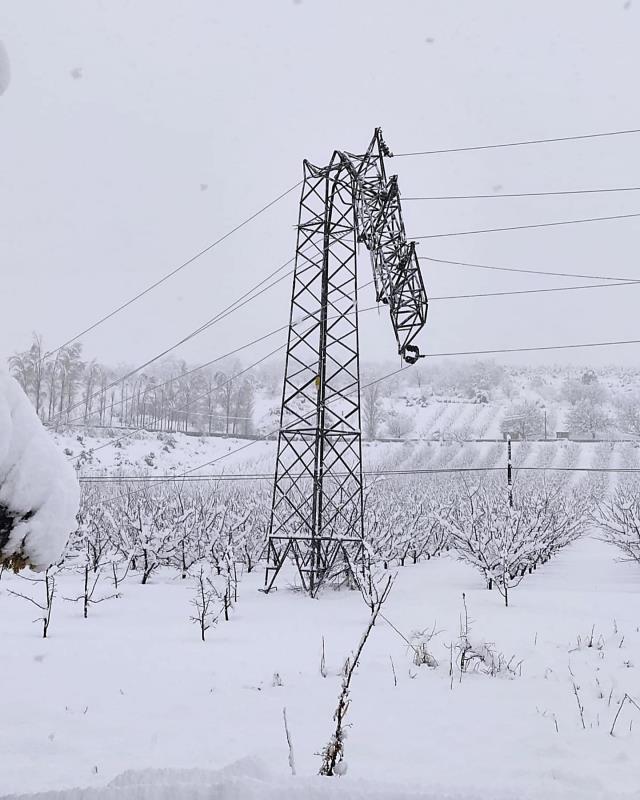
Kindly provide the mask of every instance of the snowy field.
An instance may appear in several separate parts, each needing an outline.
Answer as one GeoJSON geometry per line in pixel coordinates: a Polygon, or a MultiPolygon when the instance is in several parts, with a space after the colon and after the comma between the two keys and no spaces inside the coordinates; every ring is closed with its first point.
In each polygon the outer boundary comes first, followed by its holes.
{"type": "Polygon", "coordinates": [[[190,620],[192,589],[174,573],[159,573],[148,586],[127,580],[119,597],[94,606],[85,621],[80,607],[61,598],[81,594],[80,576],[61,576],[48,639],[43,641],[32,606],[8,591],[24,591],[24,580],[5,573],[0,582],[3,699],[2,704],[0,789],[4,798],[51,789],[50,798],[315,797],[454,797],[609,798],[638,796],[640,711],[625,702],[612,735],[610,731],[624,695],[640,695],[640,570],[634,565],[617,561],[617,550],[590,537],[574,543],[515,589],[508,609],[497,593],[486,590],[475,571],[448,556],[401,569],[383,614],[407,639],[417,630],[437,631],[427,646],[438,666],[414,665],[414,651],[386,621],[378,620],[354,679],[346,745],[347,777],[317,779],[319,753],[331,733],[342,665],[364,628],[369,614],[358,592],[328,590],[316,601],[289,590],[286,574],[279,579],[279,591],[267,596],[259,592],[262,570],[243,577],[230,621],[220,621],[203,644],[190,620]],[[515,668],[492,677],[480,671],[450,672],[450,648],[459,638],[462,592],[466,592],[472,642],[490,642],[515,668]],[[290,777],[282,711],[287,708],[298,776],[290,777]],[[320,673],[323,636],[327,677],[320,673]],[[75,786],[94,788],[85,792],[63,791],[75,786]]]}
{"type": "MultiPolygon", "coordinates": [[[[228,473],[271,473],[275,464],[276,441],[247,440],[240,438],[198,437],[181,434],[158,434],[146,432],[116,432],[111,437],[101,433],[83,433],[78,441],[78,434],[73,432],[53,433],[53,439],[74,466],[78,467],[80,475],[147,474],[157,477],[195,471],[201,464],[203,474],[228,473]]],[[[493,466],[506,463],[506,444],[500,441],[476,442],[449,440],[443,442],[426,440],[398,442],[379,441],[363,442],[363,469],[374,469],[381,466],[408,467],[493,466]]],[[[551,440],[513,443],[514,463],[526,466],[554,467],[565,466],[603,466],[610,460],[610,466],[640,466],[640,442],[580,442],[551,440]]]]}
{"type": "MultiPolygon", "coordinates": [[[[314,600],[294,589],[294,571],[282,571],[275,594],[263,594],[264,563],[246,573],[247,560],[237,557],[237,598],[201,640],[193,603],[198,564],[180,571],[175,548],[182,534],[178,531],[169,557],[141,584],[143,549],[128,572],[124,536],[119,557],[105,552],[86,620],[83,616],[84,549],[105,528],[126,530],[126,505],[106,506],[105,517],[82,515],[81,534],[72,539],[64,569],[58,573],[47,638],[42,638],[41,610],[26,598],[43,604],[45,586],[5,571],[0,575],[0,635],[4,644],[0,668],[5,687],[0,724],[0,798],[42,797],[61,800],[239,798],[480,798],[637,799],[640,779],[636,756],[640,731],[640,569],[591,529],[509,590],[509,608],[497,590],[489,591],[479,572],[457,560],[454,549],[411,565],[395,518],[394,538],[376,543],[396,580],[353,677],[345,748],[346,776],[318,778],[322,750],[331,736],[344,663],[367,625],[369,611],[358,591],[326,589],[314,600]],[[286,708],[296,774],[292,776],[282,709],[286,708]],[[464,669],[460,657],[465,645],[471,655],[464,669]],[[112,564],[122,583],[113,587],[112,564]]],[[[62,432],[54,437],[59,452],[85,476],[147,475],[159,478],[183,474],[267,474],[273,469],[275,442],[144,433],[110,436],[62,432]]],[[[514,442],[516,495],[543,476],[558,479],[569,489],[595,499],[612,495],[615,472],[553,472],[562,468],[637,468],[640,450],[633,442],[514,442]]],[[[375,471],[493,467],[506,472],[506,445],[502,442],[426,441],[365,443],[363,457],[369,481],[375,471]]],[[[223,494],[233,484],[197,483],[240,520],[249,508],[250,522],[235,544],[263,542],[266,485],[259,481],[260,498],[239,484],[239,494],[223,494]]],[[[387,484],[407,511],[456,477],[424,475],[387,484]]],[[[92,492],[122,494],[128,484],[84,487],[92,492]]],[[[489,409],[468,406],[468,415],[489,416],[489,409]]],[[[217,567],[228,556],[218,553],[217,567]]]]}

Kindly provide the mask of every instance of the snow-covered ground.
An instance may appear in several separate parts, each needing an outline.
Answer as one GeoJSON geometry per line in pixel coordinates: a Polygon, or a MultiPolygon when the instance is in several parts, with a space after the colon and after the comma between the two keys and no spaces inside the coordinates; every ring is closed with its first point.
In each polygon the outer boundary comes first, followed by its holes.
{"type": "Polygon", "coordinates": [[[287,575],[281,576],[277,593],[261,594],[262,571],[244,576],[230,622],[220,621],[203,644],[190,618],[191,584],[162,572],[148,586],[126,581],[121,597],[93,606],[86,621],[79,605],[63,600],[81,593],[81,576],[62,575],[48,639],[41,639],[33,607],[8,591],[40,590],[5,572],[0,583],[0,621],[2,702],[0,791],[3,797],[75,786],[94,787],[90,792],[61,791],[45,797],[79,798],[425,797],[638,798],[640,711],[625,702],[612,737],[609,732],[625,692],[640,700],[640,568],[617,560],[616,551],[591,537],[572,545],[513,590],[509,609],[470,569],[449,556],[401,569],[383,614],[405,637],[417,630],[437,630],[429,645],[438,667],[414,666],[412,649],[386,621],[378,621],[354,679],[346,745],[347,777],[317,779],[319,752],[329,738],[344,659],[355,646],[368,617],[359,593],[327,591],[316,601],[288,590],[287,575]],[[465,591],[473,641],[493,642],[496,650],[522,664],[514,676],[450,672],[450,646],[458,637],[465,591]],[[282,713],[286,706],[299,777],[290,778],[282,713]],[[328,675],[320,670],[323,636],[328,675]],[[244,759],[231,773],[214,772],[244,759]]]}

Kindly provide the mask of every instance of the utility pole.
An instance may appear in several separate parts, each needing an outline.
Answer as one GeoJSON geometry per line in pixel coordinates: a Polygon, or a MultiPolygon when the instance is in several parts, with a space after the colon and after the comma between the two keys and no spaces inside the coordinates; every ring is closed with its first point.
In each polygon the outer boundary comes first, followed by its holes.
{"type": "Polygon", "coordinates": [[[511,436],[510,433],[507,437],[507,480],[509,503],[510,508],[513,508],[512,474],[512,449],[511,436]]]}

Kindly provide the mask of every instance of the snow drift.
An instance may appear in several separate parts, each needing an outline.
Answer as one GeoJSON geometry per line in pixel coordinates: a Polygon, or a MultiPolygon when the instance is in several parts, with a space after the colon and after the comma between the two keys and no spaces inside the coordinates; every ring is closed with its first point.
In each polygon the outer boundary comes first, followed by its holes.
{"type": "Polygon", "coordinates": [[[0,563],[5,562],[18,569],[27,565],[38,571],[43,571],[59,558],[71,533],[76,527],[76,516],[79,505],[79,488],[75,471],[56,446],[40,422],[30,402],[16,381],[7,375],[0,373],[0,563]]]}
{"type": "MultiPolygon", "coordinates": [[[[479,800],[487,795],[481,790],[469,793],[436,788],[425,790],[409,783],[381,783],[363,779],[279,776],[260,762],[246,758],[219,770],[189,769],[152,769],[129,771],[120,775],[105,787],[78,788],[29,794],[12,794],[3,796],[1,800],[479,800]]],[[[565,786],[544,794],[546,800],[625,800],[633,800],[637,795],[606,794],[567,791],[565,786]]],[[[505,788],[491,793],[492,800],[536,800],[541,796],[534,787],[519,787],[516,791],[505,788]]]]}

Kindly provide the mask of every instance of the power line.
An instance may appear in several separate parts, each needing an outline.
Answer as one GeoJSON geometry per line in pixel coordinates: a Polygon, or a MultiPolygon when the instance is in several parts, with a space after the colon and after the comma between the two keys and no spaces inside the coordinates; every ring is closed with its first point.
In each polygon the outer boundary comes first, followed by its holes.
{"type": "Polygon", "coordinates": [[[425,256],[420,256],[419,260],[428,261],[443,264],[489,270],[538,275],[560,277],[582,278],[587,279],[608,281],[625,282],[629,278],[587,274],[547,271],[524,268],[510,267],[505,267],[454,260],[450,260],[425,256]]]}
{"type": "MultiPolygon", "coordinates": [[[[192,475],[222,460],[245,450],[260,442],[264,442],[279,432],[280,426],[269,431],[259,438],[250,441],[217,457],[197,466],[193,467],[179,475],[168,478],[162,478],[157,481],[159,483],[178,480],[192,475]]],[[[625,342],[612,342],[564,345],[536,348],[520,348],[486,351],[468,351],[457,353],[448,353],[434,354],[426,357],[445,356],[470,355],[493,353],[519,352],[535,350],[564,349],[582,347],[603,346],[619,344],[638,344],[640,340],[632,340],[625,342]]],[[[385,375],[375,379],[361,386],[360,391],[397,375],[407,369],[406,365],[385,375]]],[[[97,506],[103,505],[139,492],[143,490],[136,490],[128,495],[117,495],[101,502],[97,506]]],[[[474,468],[474,471],[503,469],[500,467],[484,468],[474,468]]],[[[548,469],[540,467],[541,472],[548,469]]],[[[523,469],[521,466],[515,469],[523,469]]],[[[309,416],[316,412],[312,411],[309,416]]],[[[348,394],[354,393],[356,389],[348,394]]]]}
{"type": "Polygon", "coordinates": [[[632,280],[605,284],[589,284],[576,286],[560,287],[554,287],[520,290],[498,291],[494,292],[478,293],[472,293],[463,295],[441,296],[430,298],[430,302],[451,300],[494,297],[524,295],[540,293],[550,293],[576,290],[609,288],[621,286],[634,285],[638,285],[640,281],[632,280]]]}
{"type": "MultiPolygon", "coordinates": [[[[280,431],[280,425],[264,434],[260,438],[252,440],[211,460],[185,471],[181,474],[164,480],[173,480],[187,477],[222,460],[245,450],[253,446],[259,442],[263,442],[280,431]]],[[[401,368],[379,378],[375,379],[360,387],[361,390],[394,376],[405,369],[406,365],[401,368]]],[[[109,502],[126,497],[128,495],[119,495],[96,505],[103,505],[109,502]]],[[[316,413],[314,409],[307,417],[311,416],[316,413]]],[[[142,490],[137,490],[130,494],[135,494],[142,490]]],[[[347,394],[353,394],[356,389],[347,394]]],[[[164,482],[162,480],[157,482],[164,482]]]]}
{"type": "MultiPolygon", "coordinates": [[[[456,357],[472,355],[489,355],[528,352],[552,351],[585,348],[639,344],[640,340],[622,340],[618,341],[610,341],[556,345],[510,348],[500,348],[481,350],[459,351],[424,354],[423,358],[450,357],[456,357]]],[[[279,427],[268,432],[260,439],[253,440],[249,443],[218,458],[197,467],[184,473],[181,477],[210,465],[217,461],[254,444],[258,441],[265,440],[279,432],[279,427]]],[[[375,384],[395,376],[406,370],[406,365],[396,370],[359,387],[361,391],[375,384]]],[[[131,434],[125,434],[116,440],[111,440],[95,449],[100,449],[127,438],[131,434]]],[[[261,360],[265,359],[284,347],[284,344],[261,360]]],[[[378,306],[374,306],[365,310],[372,310],[378,306]]],[[[71,460],[79,458],[81,456],[74,456],[71,460]]],[[[246,371],[256,365],[252,365],[246,371]]]]}
{"type": "MultiPolygon", "coordinates": [[[[215,390],[221,389],[244,374],[262,363],[277,352],[281,351],[285,346],[284,344],[279,346],[269,353],[264,356],[256,362],[245,368],[221,384],[216,385],[215,390]]],[[[128,433],[124,434],[117,438],[104,443],[95,448],[92,448],[92,454],[109,446],[111,446],[130,437],[132,432],[141,431],[145,430],[144,426],[143,428],[131,428],[128,433]]],[[[264,336],[259,339],[244,346],[233,352],[236,352],[266,338],[276,332],[284,329],[280,328],[273,332],[264,336]]],[[[170,409],[175,414],[186,413],[186,409],[170,409]]],[[[78,455],[71,457],[67,460],[72,461],[82,457],[82,453],[78,455]]],[[[225,359],[229,355],[223,355],[213,361],[225,359]]],[[[144,391],[151,391],[160,387],[154,387],[144,391]]],[[[195,399],[202,399],[206,394],[205,394],[195,399]]],[[[167,381],[163,386],[170,381],[167,381]]],[[[191,402],[197,402],[195,400],[191,402]]]]}
{"type": "MultiPolygon", "coordinates": [[[[591,284],[563,287],[552,287],[522,290],[513,290],[455,295],[434,296],[430,298],[430,302],[517,295],[526,294],[561,292],[579,290],[605,288],[630,285],[637,285],[640,281],[634,280],[629,280],[606,284],[591,284]]],[[[229,357],[286,329],[289,326],[285,324],[233,350],[181,374],[171,378],[160,384],[154,384],[146,388],[142,393],[143,398],[148,393],[155,392],[169,384],[182,379],[200,370],[229,357]]],[[[107,406],[106,411],[123,404],[135,396],[132,394],[107,406]]],[[[364,313],[379,309],[379,304],[359,309],[357,313],[364,313]]],[[[207,391],[201,395],[194,398],[192,402],[194,403],[211,393],[207,391]]],[[[70,425],[83,417],[78,417],[64,424],[70,425]]],[[[174,413],[183,413],[186,409],[176,409],[174,413]]],[[[360,287],[360,290],[368,286],[373,282],[369,282],[360,287]]],[[[283,349],[284,345],[275,349],[273,353],[283,349]]],[[[118,379],[118,384],[127,378],[118,379]]],[[[105,390],[100,390],[97,394],[102,394],[105,390]]],[[[143,430],[135,427],[131,430],[143,430]]]]}
{"type": "Polygon", "coordinates": [[[560,226],[578,224],[617,220],[627,219],[640,217],[640,212],[634,213],[595,217],[556,221],[552,222],[500,227],[450,232],[435,234],[415,236],[409,238],[416,240],[450,237],[519,230],[560,226]]]}
{"type": "MultiPolygon", "coordinates": [[[[553,287],[524,290],[515,290],[430,297],[430,302],[447,301],[466,299],[511,296],[526,294],[561,292],[576,290],[604,288],[629,285],[637,285],[640,281],[621,281],[616,283],[606,284],[592,284],[564,287],[553,287]]],[[[190,375],[213,364],[229,357],[286,329],[289,325],[284,325],[267,333],[262,336],[212,360],[181,374],[171,378],[160,384],[155,384],[147,387],[140,396],[144,397],[150,393],[154,393],[165,386],[190,375]]],[[[127,402],[136,395],[132,394],[113,402],[101,411],[103,413],[127,402]]],[[[217,386],[192,399],[192,403],[196,403],[222,386],[217,386]]],[[[358,313],[363,313],[379,309],[378,304],[360,309],[358,313]]],[[[259,363],[284,348],[284,343],[262,359],[259,363]]],[[[172,409],[173,414],[187,413],[188,409],[172,409]]],[[[82,415],[64,423],[70,425],[82,419],[82,415]]],[[[252,368],[255,364],[232,377],[232,380],[252,368]]],[[[108,387],[104,390],[100,390],[94,396],[102,394],[112,387],[108,387]]],[[[371,284],[370,282],[360,287],[361,290],[371,284]]],[[[126,376],[116,381],[119,383],[126,379],[126,376]]],[[[146,429],[133,427],[132,431],[146,429]]],[[[196,412],[190,412],[196,415],[203,415],[196,412]]],[[[116,439],[112,443],[120,441],[116,439]]]]}
{"type": "MultiPolygon", "coordinates": [[[[288,323],[261,336],[254,340],[191,370],[168,380],[161,384],[147,387],[141,395],[145,397],[148,392],[154,392],[170,383],[185,377],[214,363],[229,357],[288,328],[288,323]]],[[[250,370],[254,368],[285,347],[286,343],[279,346],[250,366],[245,368],[230,378],[225,382],[216,386],[191,400],[192,404],[209,395],[213,390],[219,390],[250,370]]],[[[128,438],[132,432],[146,430],[142,428],[130,428],[129,432],[107,442],[92,449],[93,453],[124,440],[128,438]]],[[[122,404],[134,396],[130,394],[127,398],[114,402],[104,410],[110,410],[117,405],[122,404]]],[[[187,413],[189,409],[172,409],[173,414],[187,413]]],[[[379,306],[372,306],[361,310],[366,311],[375,310],[379,306]]],[[[359,288],[364,289],[373,283],[373,279],[359,288]]],[[[67,460],[72,461],[82,457],[82,453],[67,460]]],[[[101,394],[112,387],[108,387],[104,390],[100,390],[97,394],[101,394]]],[[[117,381],[117,384],[125,379],[130,376],[125,376],[117,381]]],[[[78,416],[72,422],[82,418],[78,416]]]]}
{"type": "Polygon", "coordinates": [[[475,350],[424,354],[423,358],[448,357],[474,355],[502,354],[522,352],[533,352],[587,348],[640,344],[640,339],[627,340],[594,342],[556,345],[507,348],[501,348],[481,350],[475,350]]]}
{"type": "MultiPolygon", "coordinates": [[[[98,390],[92,395],[67,407],[52,418],[54,422],[61,417],[102,394],[106,391],[121,383],[170,353],[171,352],[237,311],[248,303],[256,299],[290,275],[293,271],[289,271],[266,286],[262,285],[295,260],[293,256],[277,268],[265,278],[220,312],[183,338],[152,358],[115,380],[107,386],[98,390]],[[261,286],[263,287],[255,294],[251,295],[261,286]]],[[[209,364],[191,370],[183,375],[190,374],[209,364]]],[[[339,238],[343,238],[349,234],[344,234],[339,238]]],[[[236,350],[227,355],[235,354],[236,350]]],[[[150,387],[151,390],[158,387],[150,387]]],[[[111,408],[117,404],[113,403],[111,408]]],[[[82,418],[77,416],[76,420],[82,418]]],[[[366,286],[374,281],[370,281],[366,286]]]]}
{"type": "Polygon", "coordinates": [[[228,316],[259,297],[291,275],[294,270],[289,270],[271,283],[265,286],[263,284],[287,266],[293,262],[294,258],[291,258],[269,275],[262,281],[256,285],[222,311],[211,318],[195,331],[192,337],[198,335],[224,319],[228,316]],[[261,286],[263,286],[256,294],[250,295],[261,286]]]}
{"type": "MultiPolygon", "coordinates": [[[[83,483],[148,483],[213,481],[273,481],[274,473],[262,473],[218,473],[201,475],[177,476],[126,475],[82,476],[78,479],[83,483]]],[[[504,472],[504,466],[478,466],[473,467],[412,468],[402,469],[381,469],[363,470],[363,475],[369,477],[413,476],[439,474],[457,474],[495,472],[504,472]]],[[[554,471],[559,472],[640,474],[640,468],[628,467],[599,467],[521,466],[514,465],[514,471],[543,472],[554,471]]],[[[291,475],[291,479],[308,478],[312,481],[312,476],[301,473],[291,475]]],[[[337,478],[347,473],[336,473],[337,478]]]]}
{"type": "Polygon", "coordinates": [[[640,186],[634,187],[600,188],[592,189],[570,190],[564,190],[533,192],[503,193],[498,192],[487,194],[453,195],[423,196],[402,197],[402,202],[413,201],[436,201],[510,198],[541,197],[609,193],[640,191],[640,186]]]}
{"type": "MultiPolygon", "coordinates": [[[[370,476],[381,476],[427,474],[441,474],[498,471],[503,471],[504,467],[460,467],[456,468],[439,468],[411,469],[404,470],[396,469],[363,470],[363,475],[370,476]]],[[[153,482],[178,481],[182,479],[171,476],[135,475],[137,476],[108,475],[104,476],[82,476],[78,479],[83,483],[153,482]]],[[[260,480],[273,481],[274,473],[219,473],[204,475],[191,475],[184,479],[188,481],[212,480],[235,481],[260,480]]],[[[306,474],[291,474],[291,479],[304,478],[306,474]]],[[[338,477],[342,477],[348,473],[333,473],[338,477]]],[[[314,478],[309,476],[310,481],[314,478]]]]}
{"type": "MultiPolygon", "coordinates": [[[[160,389],[210,366],[226,359],[285,330],[289,325],[283,325],[224,354],[217,356],[213,359],[192,369],[168,379],[162,383],[150,385],[139,395],[144,398],[148,393],[156,392],[160,389]]],[[[135,397],[133,393],[123,398],[112,403],[104,409],[104,412],[109,411],[118,406],[126,403],[135,397]]],[[[102,394],[114,386],[125,381],[129,377],[134,373],[129,373],[119,379],[103,390],[102,389],[94,395],[92,397],[102,394]]],[[[79,416],[69,421],[62,424],[71,424],[80,420],[84,416],[79,416]]],[[[82,401],[69,408],[71,410],[86,401],[82,401]]],[[[174,413],[181,413],[185,409],[176,409],[174,413]]],[[[194,402],[206,395],[202,395],[192,401],[194,402]]],[[[276,349],[283,349],[283,345],[276,349]]]]}
{"type": "MultiPolygon", "coordinates": [[[[158,479],[158,483],[180,479],[190,476],[226,458],[244,451],[253,446],[259,442],[264,442],[279,432],[280,428],[279,426],[263,434],[260,438],[251,440],[240,446],[204,463],[191,468],[179,475],[164,479],[158,479]]],[[[384,375],[365,384],[360,387],[360,391],[397,375],[407,369],[406,364],[398,369],[384,375]]],[[[96,504],[99,506],[120,499],[127,497],[129,495],[118,495],[96,504]]],[[[143,489],[129,493],[135,494],[145,490],[143,489]]],[[[449,355],[459,355],[452,353],[450,354],[439,354],[444,356],[449,355]]],[[[570,345],[567,347],[578,347],[581,345],[570,345]]],[[[513,352],[512,351],[492,351],[490,352],[513,352]]],[[[308,416],[312,416],[316,411],[312,411],[308,416]]],[[[347,394],[353,394],[357,389],[347,394]]],[[[639,339],[634,343],[640,343],[639,339]]],[[[489,469],[501,469],[500,467],[489,469]]]]}
{"type": "MultiPolygon", "coordinates": [[[[638,343],[640,340],[628,340],[624,341],[591,343],[531,347],[425,354],[425,358],[468,355],[480,355],[519,352],[525,352],[609,346],[638,343]]],[[[628,281],[605,285],[592,285],[568,287],[554,287],[540,289],[433,297],[431,301],[475,298],[573,290],[579,289],[602,288],[621,285],[637,284],[639,281],[628,281]]],[[[236,349],[186,373],[156,386],[149,387],[143,392],[143,396],[187,375],[225,358],[286,329],[288,325],[284,325],[236,349]]],[[[246,372],[254,368],[285,347],[284,343],[256,362],[230,378],[227,382],[213,388],[219,389],[246,372]]],[[[129,432],[94,448],[92,453],[127,439],[134,431],[143,431],[143,428],[131,428],[129,432]]],[[[360,388],[362,389],[400,373],[405,368],[401,368],[360,388]]],[[[212,389],[193,399],[193,404],[211,393],[212,389]]],[[[377,305],[361,309],[360,313],[378,309],[377,305]]],[[[121,400],[111,404],[107,410],[125,402],[121,400]]],[[[173,409],[173,413],[187,413],[186,409],[173,409]]],[[[81,455],[70,457],[70,460],[77,460],[81,455]]],[[[360,287],[365,289],[371,282],[360,287]]],[[[131,399],[132,395],[126,399],[131,399]]]]}
{"type": "Polygon", "coordinates": [[[562,142],[584,140],[615,136],[619,136],[640,133],[640,129],[629,129],[627,130],[621,130],[560,137],[536,139],[513,141],[494,144],[461,147],[398,153],[394,154],[394,157],[403,157],[452,153],[484,150],[562,142]]]}
{"type": "MultiPolygon", "coordinates": [[[[145,397],[148,393],[155,392],[167,385],[190,375],[229,357],[270,337],[287,329],[289,325],[285,324],[233,350],[169,379],[162,383],[149,386],[142,392],[141,397],[145,397]]],[[[111,388],[123,382],[144,368],[165,355],[167,350],[140,367],[119,378],[103,389],[98,390],[89,400],[103,394],[111,388]]],[[[246,301],[234,307],[223,316],[214,317],[214,322],[220,321],[247,303],[254,299],[292,273],[289,272],[246,301]]],[[[132,394],[112,403],[104,409],[103,413],[127,402],[135,396],[132,394]]],[[[54,419],[89,401],[85,398],[54,417],[54,419]]],[[[211,393],[212,389],[195,398],[191,402],[196,402],[211,393]]],[[[360,313],[377,309],[378,305],[360,309],[360,313]]],[[[64,424],[69,424],[83,419],[84,415],[81,415],[64,424]]],[[[359,291],[371,285],[374,281],[372,280],[359,287],[359,291]]],[[[174,413],[183,413],[185,409],[173,409],[174,413]]],[[[171,348],[176,349],[185,340],[182,340],[171,348]]],[[[286,344],[275,349],[272,354],[284,348],[286,344]]],[[[206,328],[203,326],[194,333],[194,335],[199,333],[206,328]]],[[[329,319],[338,318],[332,315],[329,319]]]]}
{"type": "MultiPolygon", "coordinates": [[[[639,344],[640,340],[625,340],[623,341],[613,341],[530,347],[492,349],[488,350],[462,351],[425,354],[426,358],[459,356],[466,355],[481,355],[505,353],[543,351],[612,346],[627,344],[639,344]]],[[[221,460],[251,447],[259,441],[264,441],[279,432],[279,427],[264,434],[261,438],[253,440],[212,460],[190,469],[178,476],[174,476],[171,480],[177,478],[184,478],[221,460]]],[[[359,387],[362,391],[370,386],[388,379],[405,371],[406,365],[359,387]]]]}
{"type": "MultiPolygon", "coordinates": [[[[260,296],[285,278],[290,272],[282,276],[267,286],[262,285],[274,276],[295,259],[288,260],[255,286],[212,318],[180,340],[110,384],[106,388],[98,390],[90,397],[76,403],[55,415],[55,420],[86,403],[152,364],[222,320],[243,306],[260,296]],[[260,286],[264,287],[255,294],[250,296],[260,286]]],[[[486,231],[471,231],[448,234],[437,234],[430,236],[414,237],[417,238],[434,238],[439,236],[460,235],[471,233],[490,232],[486,231]]],[[[564,222],[546,223],[535,226],[517,226],[517,228],[524,227],[541,227],[547,225],[568,224],[569,220],[564,222]]],[[[604,217],[595,219],[614,219],[620,217],[604,217]]],[[[493,230],[510,230],[515,228],[492,229],[493,230]]],[[[575,220],[574,222],[585,222],[590,220],[575,220]]],[[[640,214],[624,215],[625,216],[640,216],[640,214]]],[[[294,187],[287,191],[292,191],[294,187]]]]}
{"type": "MultiPolygon", "coordinates": [[[[43,356],[42,360],[49,358],[70,344],[96,328],[165,282],[221,243],[233,234],[248,224],[301,185],[302,181],[298,181],[219,238],[173,269],[168,273],[98,320],[43,356]]],[[[539,139],[469,147],[445,149],[396,154],[397,157],[478,150],[566,141],[623,135],[640,132],[640,128],[625,130],[543,139],[539,139]]],[[[632,186],[615,191],[633,190],[632,186]]]]}
{"type": "Polygon", "coordinates": [[[232,235],[255,219],[301,185],[302,181],[298,182],[289,188],[216,240],[176,267],[168,273],[110,312],[85,329],[81,331],[53,350],[47,352],[43,357],[43,361],[55,354],[70,344],[96,328],[168,280],[220,244],[232,235]]]}
{"type": "MultiPolygon", "coordinates": [[[[54,421],[65,415],[126,380],[157,361],[184,344],[225,319],[240,308],[263,294],[292,273],[287,273],[261,289],[250,297],[246,297],[289,264],[294,259],[290,259],[275,270],[270,275],[216,315],[178,341],[140,365],[134,368],[124,375],[118,378],[105,387],[98,390],[92,395],[67,407],[54,416],[54,421]]],[[[241,347],[226,355],[231,355],[245,348],[241,347]]],[[[262,339],[257,339],[254,343],[262,339]]]]}

